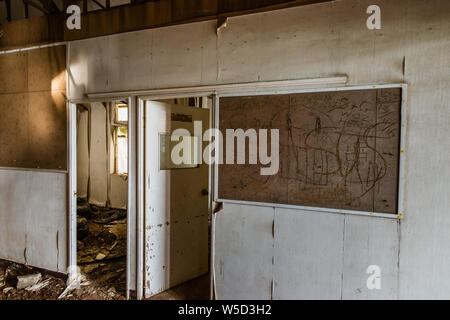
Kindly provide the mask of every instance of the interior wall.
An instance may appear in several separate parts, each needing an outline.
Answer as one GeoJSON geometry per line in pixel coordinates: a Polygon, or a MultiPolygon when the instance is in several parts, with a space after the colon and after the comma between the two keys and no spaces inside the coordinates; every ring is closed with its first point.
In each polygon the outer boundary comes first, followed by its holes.
{"type": "Polygon", "coordinates": [[[0,169],[0,258],[59,272],[67,272],[67,180],[66,97],[65,46],[54,47],[0,55],[0,113],[11,117],[0,116],[0,157],[12,162],[4,164],[0,169]],[[42,170],[50,163],[42,160],[51,160],[51,164],[58,163],[52,170],[42,170]]]}
{"type": "Polygon", "coordinates": [[[450,202],[448,195],[450,176],[449,158],[450,92],[449,72],[450,58],[450,3],[445,0],[380,0],[382,30],[366,29],[367,7],[373,4],[371,0],[342,0],[333,2],[233,18],[229,19],[227,26],[217,35],[215,21],[204,22],[136,32],[71,43],[71,98],[80,98],[86,93],[190,86],[331,76],[337,74],[348,74],[350,85],[407,82],[409,91],[407,112],[405,213],[402,220],[314,212],[227,204],[217,217],[215,267],[218,298],[274,299],[317,298],[347,299],[450,298],[450,257],[448,250],[450,217],[448,213],[450,202]],[[382,290],[368,290],[366,268],[374,263],[381,268],[382,290]]]}
{"type": "Polygon", "coordinates": [[[77,133],[77,186],[78,198],[88,199],[89,203],[99,206],[107,206],[108,200],[110,201],[109,207],[123,209],[127,209],[128,191],[128,183],[126,177],[110,173],[108,163],[110,160],[110,154],[114,152],[110,137],[107,133],[107,114],[106,109],[103,103],[96,102],[89,104],[91,110],[79,113],[77,133]],[[91,115],[90,130],[88,130],[89,122],[89,111],[91,115]],[[90,141],[90,149],[88,147],[90,141]]]}

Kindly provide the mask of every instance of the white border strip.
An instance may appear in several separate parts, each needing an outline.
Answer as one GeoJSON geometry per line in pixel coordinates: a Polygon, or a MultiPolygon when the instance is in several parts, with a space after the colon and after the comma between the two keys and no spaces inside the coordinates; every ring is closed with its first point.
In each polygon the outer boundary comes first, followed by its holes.
{"type": "MultiPolygon", "coordinates": [[[[316,88],[286,91],[278,91],[274,92],[268,91],[263,92],[253,91],[225,94],[222,94],[217,98],[224,97],[254,95],[290,94],[317,92],[323,92],[344,91],[391,88],[402,88],[400,137],[399,164],[398,195],[398,203],[397,214],[393,214],[373,212],[359,211],[319,207],[315,207],[259,202],[224,199],[218,198],[218,163],[215,164],[215,201],[219,202],[268,207],[279,208],[283,208],[312,211],[317,211],[329,213],[358,215],[379,217],[395,219],[401,219],[404,215],[404,193],[406,180],[405,171],[405,162],[406,156],[405,149],[406,145],[407,109],[407,84],[401,83],[396,84],[365,85],[355,86],[350,86],[331,88],[316,88]]],[[[218,124],[219,116],[219,100],[216,105],[216,119],[215,123],[218,124]]]]}
{"type": "Polygon", "coordinates": [[[406,141],[407,119],[407,112],[408,92],[408,88],[407,84],[401,84],[402,92],[401,114],[400,141],[400,156],[399,163],[398,196],[398,218],[402,218],[404,214],[405,206],[404,200],[406,183],[406,141]]]}
{"type": "MultiPolygon", "coordinates": [[[[128,137],[127,142],[128,146],[127,150],[128,154],[127,161],[128,159],[127,184],[127,232],[126,277],[126,296],[129,301],[130,297],[130,292],[132,288],[136,288],[136,285],[131,283],[132,274],[136,275],[136,269],[131,267],[136,267],[135,259],[132,262],[132,251],[135,251],[136,229],[133,230],[132,226],[136,227],[136,185],[136,162],[134,157],[136,156],[136,119],[137,109],[135,104],[136,100],[135,98],[128,98],[128,119],[127,123],[128,137]]],[[[133,257],[135,258],[135,252],[133,252],[133,257]]]]}
{"type": "MultiPolygon", "coordinates": [[[[220,117],[219,112],[219,102],[220,98],[219,95],[215,95],[214,112],[214,116],[212,128],[215,129],[219,129],[219,121],[220,117]]],[[[217,202],[218,196],[218,185],[219,167],[217,163],[213,163],[214,169],[214,173],[213,180],[214,178],[213,196],[213,200],[217,202]]],[[[215,139],[214,142],[215,146],[214,147],[217,152],[220,152],[220,148],[218,139],[215,139]]],[[[217,158],[215,159],[220,159],[223,155],[219,154],[217,158]]]]}
{"type": "Polygon", "coordinates": [[[144,297],[144,277],[145,267],[144,263],[145,249],[145,191],[145,123],[145,102],[139,98],[137,101],[137,157],[137,190],[136,221],[137,225],[136,258],[136,290],[137,300],[142,300],[144,297]]]}
{"type": "MultiPolygon", "coordinates": [[[[65,45],[67,45],[68,42],[58,42],[54,43],[47,44],[41,45],[39,45],[28,47],[13,49],[0,51],[0,55],[6,54],[15,53],[21,52],[34,50],[51,47],[65,45]]],[[[66,60],[69,61],[69,59],[66,60]]]]}
{"type": "Polygon", "coordinates": [[[307,206],[293,205],[274,203],[257,202],[249,201],[234,200],[224,199],[218,199],[215,201],[219,202],[237,204],[249,205],[263,207],[281,208],[290,209],[321,212],[339,214],[344,214],[359,215],[379,217],[388,218],[398,218],[398,215],[385,213],[381,213],[360,211],[349,210],[318,207],[311,207],[307,206]]]}
{"type": "Polygon", "coordinates": [[[222,93],[239,91],[244,92],[247,90],[263,89],[264,90],[277,88],[282,89],[293,88],[301,86],[340,85],[338,84],[345,85],[349,78],[345,75],[332,77],[299,79],[275,81],[257,82],[243,83],[210,85],[191,87],[182,87],[159,89],[145,90],[129,91],[102,93],[87,93],[88,99],[109,98],[112,96],[137,96],[148,99],[154,96],[158,96],[158,98],[163,95],[179,96],[180,94],[199,95],[203,95],[208,92],[217,93],[215,92],[222,93]]]}
{"type": "Polygon", "coordinates": [[[4,170],[21,171],[21,172],[28,171],[42,173],[51,173],[66,174],[70,171],[68,170],[61,170],[47,169],[31,168],[13,167],[0,167],[0,170],[4,170]]]}
{"type": "Polygon", "coordinates": [[[71,282],[75,280],[78,274],[77,265],[77,147],[76,143],[77,125],[76,121],[77,117],[76,105],[71,103],[67,103],[68,117],[68,163],[69,161],[68,168],[69,172],[68,179],[68,243],[68,274],[71,282]]]}
{"type": "MultiPolygon", "coordinates": [[[[254,90],[234,92],[224,93],[219,93],[219,97],[235,97],[251,95],[255,96],[259,95],[290,94],[307,93],[326,92],[341,91],[364,90],[373,89],[396,88],[403,88],[407,86],[407,84],[401,83],[397,83],[393,84],[385,84],[363,85],[346,86],[334,87],[328,87],[302,88],[290,90],[288,89],[283,89],[272,91],[268,91],[254,90]]],[[[402,94],[403,97],[403,91],[402,94]]]]}

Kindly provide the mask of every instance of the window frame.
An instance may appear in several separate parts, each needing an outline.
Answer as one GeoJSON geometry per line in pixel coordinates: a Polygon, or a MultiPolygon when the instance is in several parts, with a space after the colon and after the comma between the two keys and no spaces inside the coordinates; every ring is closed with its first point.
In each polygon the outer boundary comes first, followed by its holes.
{"type": "Polygon", "coordinates": [[[128,121],[121,121],[117,120],[118,118],[118,111],[122,105],[127,107],[121,107],[127,109],[127,115],[129,106],[125,104],[121,103],[116,103],[114,106],[114,118],[111,124],[114,127],[113,132],[114,159],[113,160],[114,166],[111,174],[121,176],[128,176],[128,164],[127,167],[127,172],[123,173],[119,173],[119,167],[118,163],[119,159],[119,147],[118,145],[120,128],[127,128],[127,137],[126,135],[127,143],[127,151],[128,149],[128,121]]]}

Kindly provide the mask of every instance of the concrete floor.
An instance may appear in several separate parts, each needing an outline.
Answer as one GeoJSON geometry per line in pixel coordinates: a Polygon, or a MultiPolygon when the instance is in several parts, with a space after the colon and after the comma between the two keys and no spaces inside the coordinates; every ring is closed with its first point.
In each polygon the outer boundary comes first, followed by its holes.
{"type": "Polygon", "coordinates": [[[211,275],[207,274],[200,277],[194,279],[158,294],[146,300],[210,300],[210,276],[211,275]]]}

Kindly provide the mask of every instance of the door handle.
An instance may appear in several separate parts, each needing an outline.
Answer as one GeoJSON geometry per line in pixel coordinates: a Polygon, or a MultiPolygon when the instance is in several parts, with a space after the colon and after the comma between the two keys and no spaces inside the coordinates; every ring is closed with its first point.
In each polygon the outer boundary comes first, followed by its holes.
{"type": "Polygon", "coordinates": [[[209,195],[209,193],[207,189],[202,189],[201,193],[203,197],[204,196],[205,196],[209,195]]]}

